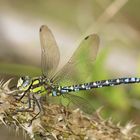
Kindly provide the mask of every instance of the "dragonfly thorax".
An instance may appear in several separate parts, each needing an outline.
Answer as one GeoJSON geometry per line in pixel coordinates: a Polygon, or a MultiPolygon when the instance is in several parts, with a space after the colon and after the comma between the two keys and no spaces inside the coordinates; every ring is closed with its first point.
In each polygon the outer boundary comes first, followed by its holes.
{"type": "Polygon", "coordinates": [[[23,77],[19,78],[18,82],[17,87],[19,90],[24,92],[29,91],[30,93],[37,94],[44,94],[53,95],[51,94],[58,91],[57,87],[58,88],[57,86],[52,83],[54,82],[52,82],[48,79],[45,77],[41,77],[41,76],[39,77],[31,78],[28,76],[23,77]]]}

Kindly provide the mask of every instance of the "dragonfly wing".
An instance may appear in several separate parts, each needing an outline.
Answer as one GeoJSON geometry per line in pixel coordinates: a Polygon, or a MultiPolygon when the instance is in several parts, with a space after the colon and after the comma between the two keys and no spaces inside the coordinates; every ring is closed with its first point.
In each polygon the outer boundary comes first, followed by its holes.
{"type": "Polygon", "coordinates": [[[81,42],[79,46],[69,61],[71,63],[73,63],[75,60],[78,61],[78,59],[81,54],[81,52],[84,52],[83,58],[82,59],[93,61],[96,59],[97,54],[99,46],[99,36],[96,34],[92,34],[84,38],[81,42]]]}
{"type": "Polygon", "coordinates": [[[45,105],[46,103],[51,104],[58,104],[66,106],[70,108],[77,107],[75,108],[79,108],[86,113],[91,114],[94,112],[95,112],[95,108],[94,107],[89,101],[82,97],[74,95],[76,94],[74,93],[67,93],[69,94],[64,94],[60,96],[54,96],[56,97],[50,96],[46,96],[46,97],[44,96],[40,98],[42,98],[42,102],[43,100],[45,105]]]}
{"type": "Polygon", "coordinates": [[[46,25],[42,25],[40,29],[40,34],[41,50],[42,55],[41,62],[42,68],[42,72],[44,76],[47,76],[47,78],[51,78],[55,72],[59,63],[60,59],[60,54],[59,49],[56,42],[54,37],[51,31],[46,25]]]}
{"type": "Polygon", "coordinates": [[[68,94],[63,95],[63,97],[68,99],[69,101],[73,103],[73,105],[79,108],[85,112],[90,114],[94,112],[95,110],[95,109],[92,104],[89,103],[89,101],[79,96],[74,95],[75,93],[72,94],[72,93],[68,94]]]}
{"type": "Polygon", "coordinates": [[[82,62],[80,61],[88,62],[92,62],[92,64],[95,60],[98,52],[99,46],[99,36],[96,34],[92,34],[88,36],[84,39],[82,41],[77,49],[71,58],[57,74],[55,75],[54,80],[55,81],[59,81],[65,79],[63,80],[69,79],[69,81],[72,76],[70,76],[76,72],[75,69],[74,71],[76,65],[80,63],[82,62]],[[81,61],[80,59],[81,57],[81,61]]]}

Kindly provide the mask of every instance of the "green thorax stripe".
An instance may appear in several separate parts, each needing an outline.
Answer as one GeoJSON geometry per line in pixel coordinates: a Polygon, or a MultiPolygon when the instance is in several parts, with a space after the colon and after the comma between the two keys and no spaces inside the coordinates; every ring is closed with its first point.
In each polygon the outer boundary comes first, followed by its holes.
{"type": "Polygon", "coordinates": [[[47,91],[42,83],[41,84],[39,79],[37,79],[33,81],[32,84],[30,91],[33,93],[44,94],[48,93],[47,92],[47,91]]]}

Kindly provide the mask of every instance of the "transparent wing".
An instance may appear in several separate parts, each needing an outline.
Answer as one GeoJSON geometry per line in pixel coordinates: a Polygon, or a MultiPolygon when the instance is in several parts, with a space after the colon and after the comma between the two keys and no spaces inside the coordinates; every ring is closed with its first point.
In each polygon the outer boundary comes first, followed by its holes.
{"type": "Polygon", "coordinates": [[[51,31],[46,25],[42,25],[40,29],[40,34],[41,50],[41,58],[42,72],[44,76],[47,76],[47,78],[51,78],[54,74],[56,70],[59,63],[60,58],[60,54],[59,49],[56,42],[54,37],[51,31]]]}
{"type": "Polygon", "coordinates": [[[62,95],[63,97],[68,99],[69,101],[73,103],[73,105],[79,108],[85,112],[90,114],[94,112],[95,110],[96,109],[92,106],[93,105],[89,103],[89,101],[79,96],[73,95],[76,93],[73,94],[72,93],[68,94],[62,95]]]}
{"type": "Polygon", "coordinates": [[[71,58],[68,62],[68,63],[64,65],[64,66],[53,78],[54,81],[59,82],[63,82],[61,81],[65,80],[63,81],[70,80],[73,74],[77,75],[76,70],[76,65],[78,65],[80,63],[85,62],[89,63],[89,62],[93,63],[95,61],[99,47],[99,38],[97,34],[92,34],[88,36],[84,39],[82,41],[77,49],[71,58]]]}
{"type": "Polygon", "coordinates": [[[49,103],[54,104],[60,104],[66,106],[70,108],[77,107],[75,108],[79,108],[86,113],[90,114],[94,112],[95,112],[95,108],[94,107],[89,101],[82,97],[75,95],[75,93],[69,93],[71,94],[67,93],[69,94],[64,94],[60,96],[54,96],[56,97],[52,96],[46,96],[45,100],[45,104],[47,103],[51,104],[49,103]]]}

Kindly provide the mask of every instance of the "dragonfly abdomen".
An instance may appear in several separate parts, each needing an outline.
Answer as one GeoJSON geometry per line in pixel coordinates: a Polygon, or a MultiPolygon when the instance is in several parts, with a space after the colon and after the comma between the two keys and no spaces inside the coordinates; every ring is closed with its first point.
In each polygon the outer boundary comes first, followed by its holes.
{"type": "Polygon", "coordinates": [[[82,84],[69,86],[63,87],[61,87],[61,93],[63,94],[69,92],[74,92],[82,90],[89,90],[95,88],[107,87],[112,86],[123,84],[139,83],[140,82],[140,78],[136,78],[132,77],[133,78],[122,78],[114,79],[104,80],[92,82],[82,84]]]}

